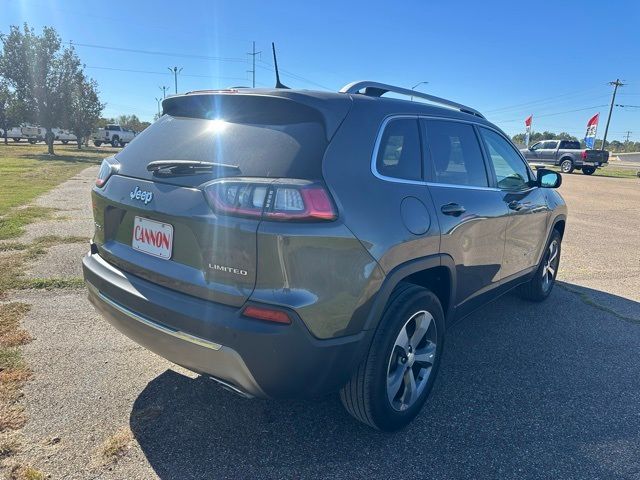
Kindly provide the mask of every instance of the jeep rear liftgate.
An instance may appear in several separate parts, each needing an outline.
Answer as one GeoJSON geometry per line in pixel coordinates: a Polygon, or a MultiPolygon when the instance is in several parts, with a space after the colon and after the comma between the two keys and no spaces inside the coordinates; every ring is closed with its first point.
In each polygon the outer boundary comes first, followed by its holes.
{"type": "Polygon", "coordinates": [[[216,95],[207,94],[181,97],[165,102],[165,115],[141,134],[125,149],[104,163],[93,196],[96,230],[95,241],[102,256],[111,263],[126,271],[158,284],[196,296],[239,307],[253,291],[256,277],[256,234],[259,224],[264,218],[275,221],[328,220],[335,218],[335,210],[322,184],[321,162],[328,142],[327,121],[320,111],[290,99],[269,96],[232,94],[216,95]]]}

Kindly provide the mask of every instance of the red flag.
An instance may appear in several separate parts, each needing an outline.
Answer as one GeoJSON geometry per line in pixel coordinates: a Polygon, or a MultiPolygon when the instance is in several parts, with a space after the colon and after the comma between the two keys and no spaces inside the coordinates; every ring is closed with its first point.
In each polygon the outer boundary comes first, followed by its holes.
{"type": "Polygon", "coordinates": [[[527,127],[531,127],[532,121],[532,115],[531,115],[526,119],[525,120],[525,126],[527,127]]]}
{"type": "Polygon", "coordinates": [[[595,115],[588,121],[586,134],[585,135],[585,142],[586,146],[590,149],[594,148],[595,144],[595,140],[597,132],[597,128],[599,119],[599,113],[595,115]]]}

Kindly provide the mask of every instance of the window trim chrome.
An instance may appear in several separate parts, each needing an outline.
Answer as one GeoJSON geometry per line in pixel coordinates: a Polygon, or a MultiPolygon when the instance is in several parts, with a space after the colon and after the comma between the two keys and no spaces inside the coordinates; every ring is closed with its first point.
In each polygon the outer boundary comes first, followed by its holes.
{"type": "MultiPolygon", "coordinates": [[[[382,138],[387,125],[392,121],[398,119],[414,119],[418,121],[422,119],[429,120],[442,120],[469,124],[473,126],[486,128],[496,133],[505,139],[513,146],[512,142],[499,129],[495,127],[478,122],[464,119],[459,119],[434,115],[408,114],[391,114],[384,118],[378,130],[371,159],[370,166],[372,174],[378,179],[389,182],[414,185],[418,185],[438,187],[446,187],[462,189],[493,191],[517,191],[510,189],[503,189],[498,187],[486,186],[487,187],[469,185],[444,183],[420,180],[412,180],[386,176],[377,171],[377,158],[382,138]]],[[[514,148],[527,168],[534,178],[533,172],[519,150],[514,148]]],[[[480,145],[483,157],[486,155],[484,151],[484,146],[480,145]]],[[[525,190],[516,190],[519,192],[525,190]]]]}

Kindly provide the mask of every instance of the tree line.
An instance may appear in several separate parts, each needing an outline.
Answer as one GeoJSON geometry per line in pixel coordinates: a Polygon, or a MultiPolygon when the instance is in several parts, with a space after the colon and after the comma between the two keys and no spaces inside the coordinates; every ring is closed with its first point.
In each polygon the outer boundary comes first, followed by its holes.
{"type": "MultiPolygon", "coordinates": [[[[532,132],[530,136],[529,146],[541,140],[566,140],[579,141],[582,148],[586,148],[585,141],[565,132],[557,134],[553,132],[546,131],[542,132],[532,132]]],[[[607,141],[605,145],[605,149],[611,152],[617,153],[632,152],[640,152],[640,142],[635,142],[631,141],[621,142],[617,140],[607,141]]],[[[525,141],[525,133],[520,133],[513,136],[512,137],[513,142],[517,145],[524,145],[525,141]]],[[[602,149],[602,140],[596,140],[594,147],[596,149],[602,149]]]]}
{"type": "Polygon", "coordinates": [[[63,47],[61,39],[52,27],[44,27],[40,36],[26,24],[22,28],[11,26],[8,34],[0,34],[1,49],[0,56],[0,126],[4,131],[5,144],[7,141],[7,130],[12,127],[26,123],[37,124],[46,129],[45,140],[48,146],[48,153],[54,155],[54,139],[53,128],[64,128],[69,130],[78,138],[78,148],[81,148],[82,140],[89,137],[100,120],[104,104],[100,101],[97,83],[85,75],[84,68],[73,47],[63,47]]]}

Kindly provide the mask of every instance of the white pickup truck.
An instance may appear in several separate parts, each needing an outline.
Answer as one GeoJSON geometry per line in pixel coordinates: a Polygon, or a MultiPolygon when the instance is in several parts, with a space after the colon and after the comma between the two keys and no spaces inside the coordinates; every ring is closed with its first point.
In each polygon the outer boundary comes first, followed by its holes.
{"type": "Polygon", "coordinates": [[[66,145],[70,142],[76,142],[78,137],[69,131],[69,130],[57,128],[53,128],[52,131],[54,135],[54,139],[61,142],[66,145]]]}
{"type": "Polygon", "coordinates": [[[123,147],[135,138],[135,132],[129,129],[126,129],[118,125],[106,125],[105,128],[100,128],[92,135],[92,139],[95,146],[99,147],[103,144],[109,143],[114,147],[120,146],[123,147]]]}
{"type": "Polygon", "coordinates": [[[34,144],[44,140],[45,129],[29,125],[23,125],[19,127],[14,127],[10,128],[7,132],[7,137],[12,139],[15,142],[19,142],[23,139],[25,139],[30,143],[34,144]]]}

